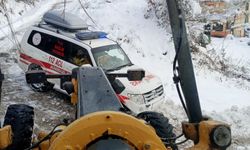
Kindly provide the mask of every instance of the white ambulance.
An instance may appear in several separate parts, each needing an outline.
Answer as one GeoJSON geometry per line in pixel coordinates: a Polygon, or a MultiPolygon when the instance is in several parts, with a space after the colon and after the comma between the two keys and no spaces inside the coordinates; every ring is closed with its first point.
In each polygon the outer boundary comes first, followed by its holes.
{"type": "MultiPolygon", "coordinates": [[[[126,73],[128,69],[139,68],[133,64],[120,46],[115,42],[106,37],[106,33],[89,31],[86,25],[83,24],[81,19],[69,13],[62,14],[61,12],[49,11],[43,17],[43,21],[37,25],[30,27],[26,32],[21,42],[21,49],[18,53],[18,62],[20,66],[24,71],[31,70],[42,69],[48,74],[70,74],[72,69],[82,65],[89,64],[89,65],[102,67],[106,72],[115,72],[126,73]]],[[[136,113],[151,109],[154,106],[164,101],[164,91],[162,83],[158,77],[146,71],[145,74],[145,78],[141,81],[128,81],[128,79],[122,78],[117,78],[125,85],[125,90],[120,94],[118,96],[123,105],[132,111],[136,113]]],[[[42,84],[32,84],[31,86],[38,91],[46,91],[52,89],[54,85],[58,85],[58,81],[54,79],[42,84]]]]}

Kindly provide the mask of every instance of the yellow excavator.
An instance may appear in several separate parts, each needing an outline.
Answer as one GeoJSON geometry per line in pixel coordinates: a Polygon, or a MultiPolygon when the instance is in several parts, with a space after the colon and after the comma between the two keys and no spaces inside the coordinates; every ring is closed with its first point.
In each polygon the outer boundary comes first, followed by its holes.
{"type": "Polygon", "coordinates": [[[144,70],[130,70],[126,73],[107,73],[100,68],[87,66],[74,69],[70,75],[47,75],[44,71],[36,70],[26,72],[26,79],[28,83],[41,83],[47,81],[48,78],[60,78],[62,87],[71,95],[71,102],[76,105],[76,119],[71,123],[66,123],[55,126],[50,133],[40,132],[36,137],[32,139],[33,121],[34,112],[32,107],[25,105],[12,105],[8,107],[4,121],[4,126],[0,130],[0,149],[19,150],[174,150],[178,149],[178,145],[186,141],[181,142],[177,142],[182,135],[188,140],[193,141],[194,145],[186,149],[195,150],[210,150],[214,149],[223,150],[228,148],[231,143],[231,131],[230,126],[222,122],[206,118],[202,116],[192,63],[188,39],[187,40],[186,29],[183,16],[177,0],[167,0],[168,7],[171,25],[176,52],[173,65],[174,76],[173,79],[175,84],[184,109],[188,117],[188,121],[182,123],[182,133],[179,137],[173,133],[173,127],[169,122],[167,118],[160,113],[154,112],[145,112],[135,115],[128,112],[124,109],[117,96],[125,87],[115,78],[127,78],[131,81],[140,80],[145,76],[144,70]]]}

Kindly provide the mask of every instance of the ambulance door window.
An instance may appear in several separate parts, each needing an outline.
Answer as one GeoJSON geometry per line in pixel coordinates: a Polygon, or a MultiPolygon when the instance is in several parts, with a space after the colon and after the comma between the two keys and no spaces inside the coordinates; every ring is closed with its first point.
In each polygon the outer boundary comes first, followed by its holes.
{"type": "Polygon", "coordinates": [[[85,64],[89,64],[92,65],[92,63],[89,55],[87,50],[84,48],[75,44],[71,43],[71,52],[69,57],[69,61],[73,64],[78,65],[76,66],[81,66],[85,64]]]}

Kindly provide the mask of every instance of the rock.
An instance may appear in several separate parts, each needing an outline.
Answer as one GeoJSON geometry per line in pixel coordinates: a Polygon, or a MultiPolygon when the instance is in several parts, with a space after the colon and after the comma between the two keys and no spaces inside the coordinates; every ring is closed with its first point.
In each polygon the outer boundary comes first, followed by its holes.
{"type": "Polygon", "coordinates": [[[45,122],[47,120],[44,118],[42,118],[42,121],[45,122]]]}

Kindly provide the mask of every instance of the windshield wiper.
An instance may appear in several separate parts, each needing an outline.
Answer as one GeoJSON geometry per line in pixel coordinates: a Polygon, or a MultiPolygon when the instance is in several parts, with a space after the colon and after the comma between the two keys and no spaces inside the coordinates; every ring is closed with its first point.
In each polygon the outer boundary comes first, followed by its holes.
{"type": "Polygon", "coordinates": [[[130,63],[119,66],[115,68],[106,70],[106,71],[110,72],[113,71],[118,70],[127,66],[132,66],[133,65],[130,61],[130,63]]]}

